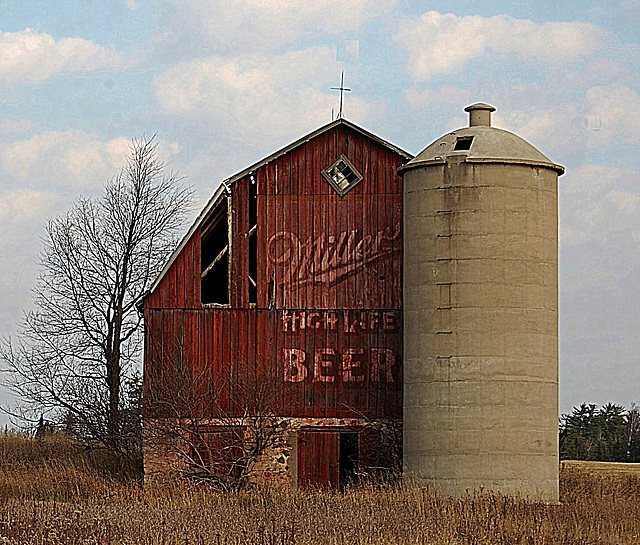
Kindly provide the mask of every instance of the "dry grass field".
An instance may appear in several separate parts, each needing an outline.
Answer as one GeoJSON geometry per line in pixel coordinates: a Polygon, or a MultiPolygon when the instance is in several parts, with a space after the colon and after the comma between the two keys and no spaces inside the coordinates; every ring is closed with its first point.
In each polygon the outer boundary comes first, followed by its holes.
{"type": "Polygon", "coordinates": [[[606,462],[584,461],[577,461],[569,460],[561,462],[561,469],[576,469],[580,471],[587,472],[594,474],[605,475],[634,475],[640,477],[640,463],[628,463],[606,462]]]}
{"type": "Polygon", "coordinates": [[[640,476],[628,472],[616,473],[586,470],[580,464],[566,463],[561,473],[562,504],[550,506],[485,495],[457,501],[444,498],[419,488],[365,488],[344,494],[260,489],[221,493],[181,483],[143,489],[139,484],[118,482],[110,477],[104,456],[89,454],[61,439],[30,440],[14,435],[0,436],[0,543],[31,544],[229,544],[283,545],[288,544],[395,544],[422,543],[445,544],[640,544],[640,476]]]}

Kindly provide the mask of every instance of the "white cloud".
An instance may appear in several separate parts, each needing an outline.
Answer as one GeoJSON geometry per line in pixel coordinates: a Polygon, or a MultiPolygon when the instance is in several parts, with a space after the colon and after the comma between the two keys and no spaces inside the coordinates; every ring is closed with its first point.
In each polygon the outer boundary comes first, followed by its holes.
{"type": "Polygon", "coordinates": [[[640,95],[630,88],[617,84],[591,87],[586,94],[586,109],[587,115],[586,119],[589,147],[596,147],[609,144],[617,139],[623,139],[628,143],[636,144],[640,142],[640,95]]]}
{"type": "Polygon", "coordinates": [[[0,133],[7,134],[16,134],[29,132],[37,127],[33,121],[26,119],[18,119],[14,120],[6,120],[0,123],[0,133]]]}
{"type": "Polygon", "coordinates": [[[62,211],[65,202],[52,192],[28,189],[30,190],[0,190],[0,292],[2,296],[2,305],[0,305],[0,333],[5,334],[10,332],[30,299],[28,290],[36,278],[37,270],[36,264],[38,252],[42,249],[39,237],[43,235],[46,218],[62,211]]]}
{"type": "Polygon", "coordinates": [[[512,56],[516,59],[558,65],[563,65],[589,55],[599,48],[606,36],[605,31],[592,24],[580,22],[548,22],[539,24],[525,19],[516,19],[502,14],[493,17],[471,16],[459,17],[455,15],[430,11],[418,19],[401,21],[396,36],[397,43],[409,52],[408,67],[409,74],[416,80],[426,81],[435,75],[459,71],[473,59],[489,53],[512,56]]]}
{"type": "MultiPolygon", "coordinates": [[[[288,52],[278,56],[242,56],[230,59],[215,57],[189,62],[170,69],[155,79],[156,94],[162,109],[167,113],[184,116],[196,120],[213,120],[232,131],[235,136],[251,143],[283,141],[331,121],[331,110],[338,107],[337,94],[329,91],[339,70],[333,50],[325,47],[288,52]]],[[[347,97],[344,110],[347,118],[365,122],[381,114],[379,105],[375,107],[360,99],[347,97]]]]}
{"type": "MultiPolygon", "coordinates": [[[[622,233],[635,243],[640,239],[640,171],[588,164],[567,172],[560,180],[561,228],[561,241],[566,244],[594,243],[608,245],[622,233]]],[[[635,260],[640,265],[640,257],[635,260]]]]}
{"type": "Polygon", "coordinates": [[[461,108],[470,103],[474,92],[470,89],[465,89],[453,86],[444,86],[438,89],[421,88],[415,85],[404,90],[404,97],[409,105],[413,108],[418,109],[422,109],[435,103],[439,109],[444,105],[452,105],[461,108]]]}
{"type": "Polygon", "coordinates": [[[494,116],[494,125],[513,131],[538,146],[545,152],[562,154],[569,151],[590,150],[620,143],[628,145],[637,145],[640,141],[640,95],[633,89],[617,84],[588,87],[584,92],[582,100],[551,103],[550,99],[539,105],[533,105],[526,109],[500,110],[494,116]]]}
{"type": "MultiPolygon", "coordinates": [[[[499,109],[492,117],[492,125],[512,131],[530,142],[551,158],[557,160],[571,153],[584,153],[597,148],[603,148],[613,144],[636,145],[640,142],[640,95],[633,89],[618,84],[588,87],[580,93],[583,97],[572,97],[565,100],[554,95],[540,98],[539,102],[524,108],[513,107],[513,105],[526,103],[513,88],[507,88],[495,104],[499,109]]],[[[414,86],[405,92],[410,106],[417,108],[420,102],[442,104],[449,104],[442,92],[420,91],[414,86]]],[[[453,102],[461,105],[469,102],[465,97],[465,90],[445,87],[453,102]]],[[[456,117],[454,122],[448,124],[449,129],[460,126],[460,118],[456,117]]]]}
{"type": "Polygon", "coordinates": [[[617,206],[620,212],[630,214],[635,212],[640,201],[640,197],[638,195],[620,191],[612,191],[607,194],[607,198],[617,206]]]}
{"type": "MultiPolygon", "coordinates": [[[[115,175],[123,164],[130,147],[130,140],[121,137],[106,141],[99,140],[96,136],[80,131],[55,131],[42,133],[28,139],[0,146],[0,164],[8,181],[15,187],[28,188],[65,188],[69,190],[94,190],[100,188],[105,181],[115,175]]],[[[160,158],[165,160],[179,151],[177,144],[158,140],[158,153],[160,158]]]]}
{"type": "Polygon", "coordinates": [[[0,84],[30,84],[37,83],[58,74],[80,73],[106,69],[120,68],[127,65],[122,56],[114,49],[102,47],[90,41],[79,38],[62,38],[56,41],[52,35],[28,29],[18,32],[0,32],[0,84]]]}
{"type": "Polygon", "coordinates": [[[38,134],[29,139],[11,143],[0,148],[0,160],[5,173],[17,184],[32,187],[67,187],[79,189],[95,189],[100,187],[106,179],[117,173],[118,168],[122,163],[128,149],[128,142],[124,137],[107,142],[100,142],[96,137],[80,131],[55,131],[38,134]]]}
{"type": "Polygon", "coordinates": [[[218,0],[172,0],[176,6],[175,16],[185,19],[192,31],[196,29],[202,31],[219,46],[237,49],[249,46],[274,47],[294,41],[301,37],[322,34],[334,36],[340,36],[347,32],[355,32],[366,21],[387,13],[397,0],[247,0],[240,1],[218,0]]]}
{"type": "Polygon", "coordinates": [[[510,109],[506,108],[493,114],[492,125],[514,132],[535,146],[552,159],[558,161],[569,152],[584,146],[585,138],[580,105],[570,102],[563,104],[552,104],[546,103],[530,107],[526,109],[510,109]]]}
{"type": "Polygon", "coordinates": [[[359,40],[345,40],[340,44],[338,45],[337,50],[336,57],[338,61],[357,61],[359,57],[359,40]]]}
{"type": "Polygon", "coordinates": [[[53,193],[34,190],[12,190],[0,192],[0,221],[5,228],[8,222],[14,222],[18,219],[24,221],[30,221],[34,220],[41,221],[44,215],[55,208],[58,199],[53,193]]]}

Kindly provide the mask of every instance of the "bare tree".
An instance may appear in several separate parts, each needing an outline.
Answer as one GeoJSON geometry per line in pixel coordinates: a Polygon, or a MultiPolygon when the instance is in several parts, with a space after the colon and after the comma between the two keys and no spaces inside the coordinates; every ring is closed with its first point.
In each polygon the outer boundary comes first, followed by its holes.
{"type": "MultiPolygon", "coordinates": [[[[289,425],[288,419],[281,416],[282,412],[277,410],[277,386],[267,377],[247,369],[234,379],[214,373],[206,362],[194,369],[184,359],[184,331],[180,331],[176,345],[163,344],[164,359],[148,371],[144,400],[145,410],[145,438],[149,445],[165,456],[179,461],[179,467],[172,468],[191,478],[216,484],[224,488],[244,486],[257,471],[259,459],[270,450],[281,446],[289,425]]],[[[160,349],[160,344],[152,339],[155,347],[160,349]]]]}
{"type": "Polygon", "coordinates": [[[106,184],[102,193],[95,198],[79,198],[67,213],[49,221],[40,260],[41,273],[33,290],[35,311],[25,313],[16,338],[5,339],[0,345],[0,357],[7,375],[7,385],[17,400],[17,407],[10,410],[26,421],[37,421],[43,413],[49,421],[69,423],[68,427],[84,438],[119,454],[130,455],[133,443],[127,419],[129,399],[125,390],[139,361],[142,319],[135,305],[148,289],[175,246],[177,233],[189,214],[192,204],[192,190],[182,184],[182,180],[174,171],[166,172],[156,153],[157,145],[152,140],[133,140],[125,166],[117,176],[106,184]]]}

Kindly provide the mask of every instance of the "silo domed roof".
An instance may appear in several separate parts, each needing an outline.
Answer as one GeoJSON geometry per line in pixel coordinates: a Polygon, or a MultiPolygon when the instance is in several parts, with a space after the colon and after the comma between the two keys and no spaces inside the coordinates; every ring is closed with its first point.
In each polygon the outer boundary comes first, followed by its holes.
{"type": "Polygon", "coordinates": [[[458,156],[466,156],[465,162],[479,162],[514,164],[523,164],[551,168],[560,174],[564,174],[564,167],[553,162],[532,145],[522,138],[508,131],[490,126],[490,112],[496,109],[483,103],[477,103],[464,109],[471,114],[471,126],[453,131],[439,138],[427,147],[400,170],[406,170],[427,164],[443,163],[447,157],[458,156]]]}

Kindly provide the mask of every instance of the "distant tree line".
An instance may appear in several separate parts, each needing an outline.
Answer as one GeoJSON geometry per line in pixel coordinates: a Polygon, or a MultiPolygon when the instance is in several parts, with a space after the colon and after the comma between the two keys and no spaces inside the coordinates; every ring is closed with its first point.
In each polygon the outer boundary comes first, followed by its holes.
{"type": "Polygon", "coordinates": [[[609,403],[599,408],[594,404],[583,403],[580,407],[574,407],[570,414],[563,414],[560,419],[560,459],[620,462],[640,462],[640,408],[634,404],[629,410],[620,405],[609,403]]]}

